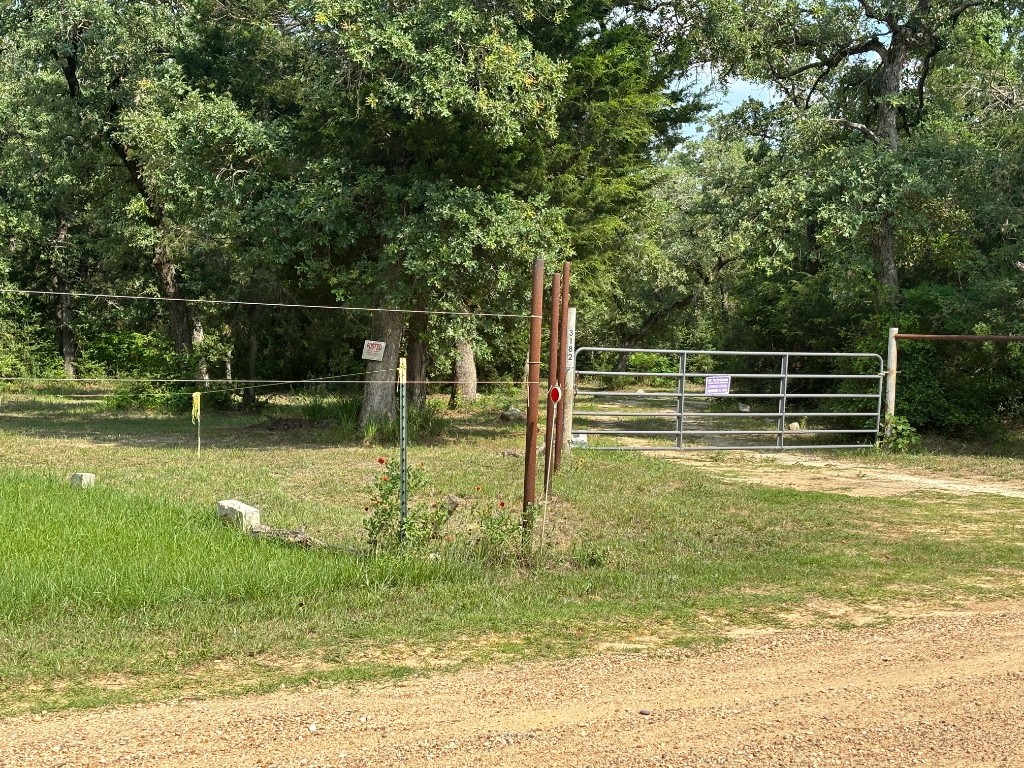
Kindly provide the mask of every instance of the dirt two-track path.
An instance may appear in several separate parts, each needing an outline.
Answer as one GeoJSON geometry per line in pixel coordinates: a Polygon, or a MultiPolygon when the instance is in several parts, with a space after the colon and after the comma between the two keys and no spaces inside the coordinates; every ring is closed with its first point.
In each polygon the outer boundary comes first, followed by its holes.
{"type": "Polygon", "coordinates": [[[593,656],[566,662],[544,662],[474,668],[395,682],[288,691],[245,698],[174,702],[117,709],[29,716],[0,721],[0,766],[195,766],[199,767],[342,766],[939,766],[1024,765],[1024,601],[979,604],[848,630],[824,628],[750,635],[716,650],[695,654],[675,649],[593,656]]]}

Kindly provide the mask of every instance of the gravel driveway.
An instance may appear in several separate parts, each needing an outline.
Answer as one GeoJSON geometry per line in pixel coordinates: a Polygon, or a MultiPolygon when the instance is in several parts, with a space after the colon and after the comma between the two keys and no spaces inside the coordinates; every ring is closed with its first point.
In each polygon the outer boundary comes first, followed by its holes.
{"type": "Polygon", "coordinates": [[[594,656],[566,662],[476,668],[397,682],[287,691],[238,699],[174,702],[117,709],[20,717],[0,722],[0,766],[171,766],[268,768],[272,766],[711,766],[1024,766],[1024,601],[972,604],[961,609],[910,618],[882,627],[786,631],[750,636],[715,651],[697,654],[680,651],[594,656]]]}

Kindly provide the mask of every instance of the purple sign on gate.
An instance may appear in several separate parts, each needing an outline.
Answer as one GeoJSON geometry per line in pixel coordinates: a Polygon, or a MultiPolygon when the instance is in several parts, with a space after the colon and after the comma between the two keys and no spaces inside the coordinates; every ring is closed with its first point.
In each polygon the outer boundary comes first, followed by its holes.
{"type": "Polygon", "coordinates": [[[731,376],[725,375],[715,375],[705,377],[705,395],[728,395],[730,392],[731,380],[731,376]]]}

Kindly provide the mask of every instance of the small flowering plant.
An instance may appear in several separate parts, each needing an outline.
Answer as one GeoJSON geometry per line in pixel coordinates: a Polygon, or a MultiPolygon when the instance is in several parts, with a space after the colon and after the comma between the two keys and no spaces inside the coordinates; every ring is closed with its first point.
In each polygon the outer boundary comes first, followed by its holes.
{"type": "MultiPolygon", "coordinates": [[[[373,482],[373,492],[369,506],[364,509],[367,514],[364,525],[369,546],[375,553],[403,544],[417,545],[438,537],[441,527],[448,517],[419,503],[408,502],[408,514],[404,524],[401,519],[400,480],[400,465],[397,459],[378,457],[376,461],[380,473],[373,482]]],[[[423,485],[424,475],[421,466],[407,468],[407,490],[410,496],[423,485]]]]}
{"type": "MultiPolygon", "coordinates": [[[[504,564],[522,562],[525,554],[522,522],[503,499],[486,501],[480,499],[430,506],[410,501],[405,522],[401,521],[400,498],[400,468],[398,460],[380,457],[376,461],[378,473],[372,483],[373,491],[370,503],[365,509],[364,527],[370,550],[375,553],[403,548],[417,548],[433,543],[446,548],[465,547],[483,561],[504,564]],[[444,533],[445,525],[457,510],[463,519],[462,531],[444,533]]],[[[422,467],[409,467],[408,472],[408,487],[410,496],[425,483],[422,467]]],[[[476,485],[475,490],[480,493],[481,487],[476,485]]]]}
{"type": "Polygon", "coordinates": [[[499,500],[496,504],[478,507],[477,516],[479,531],[476,542],[476,547],[481,558],[486,561],[506,563],[520,561],[524,553],[522,527],[520,518],[511,512],[504,500],[499,500]]]}

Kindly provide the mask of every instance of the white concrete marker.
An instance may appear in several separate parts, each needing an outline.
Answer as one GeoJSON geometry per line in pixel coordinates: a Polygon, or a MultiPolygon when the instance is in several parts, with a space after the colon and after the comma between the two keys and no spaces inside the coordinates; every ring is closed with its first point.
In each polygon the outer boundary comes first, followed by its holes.
{"type": "Polygon", "coordinates": [[[239,526],[244,532],[260,526],[260,510],[236,500],[223,500],[218,503],[218,517],[225,523],[239,526]]]}
{"type": "Polygon", "coordinates": [[[86,488],[93,487],[95,484],[95,474],[89,473],[75,473],[70,476],[69,480],[71,487],[86,488]]]}

